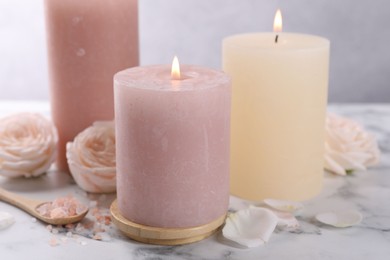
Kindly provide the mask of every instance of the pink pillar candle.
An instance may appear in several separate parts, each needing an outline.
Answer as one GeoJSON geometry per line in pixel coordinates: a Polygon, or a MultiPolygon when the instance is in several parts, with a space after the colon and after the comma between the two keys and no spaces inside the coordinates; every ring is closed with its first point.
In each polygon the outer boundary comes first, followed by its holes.
{"type": "Polygon", "coordinates": [[[117,188],[118,206],[122,215],[129,220],[139,224],[155,227],[173,228],[192,227],[207,224],[226,214],[229,197],[229,158],[231,81],[223,72],[192,66],[183,66],[181,79],[172,81],[169,66],[158,65],[154,66],[132,68],[117,73],[114,78],[115,113],[117,154],[117,188]]]}
{"type": "Polygon", "coordinates": [[[113,101],[112,78],[116,72],[125,68],[138,65],[138,9],[137,0],[117,0],[113,1],[101,0],[88,1],[80,0],[45,0],[46,19],[48,42],[49,66],[52,118],[59,131],[59,149],[57,167],[61,170],[68,170],[65,155],[65,144],[74,138],[77,134],[97,120],[112,120],[114,116],[114,106],[113,101]]]}

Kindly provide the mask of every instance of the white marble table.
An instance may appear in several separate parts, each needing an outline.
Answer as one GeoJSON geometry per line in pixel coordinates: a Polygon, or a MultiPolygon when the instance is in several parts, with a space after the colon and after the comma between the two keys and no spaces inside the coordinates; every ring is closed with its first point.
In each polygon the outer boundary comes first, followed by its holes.
{"type": "MultiPolygon", "coordinates": [[[[112,226],[108,229],[111,239],[104,242],[82,237],[67,238],[65,233],[53,234],[48,231],[45,224],[33,221],[29,215],[7,204],[0,202],[0,211],[6,211],[15,216],[16,222],[10,228],[0,231],[0,259],[76,259],[174,259],[288,259],[390,259],[390,104],[383,105],[331,105],[330,110],[352,118],[362,123],[372,132],[376,134],[383,154],[381,164],[365,172],[357,172],[354,176],[342,177],[326,174],[324,188],[321,194],[313,200],[305,202],[305,209],[299,219],[302,228],[293,232],[277,230],[265,246],[251,249],[244,249],[233,247],[223,240],[219,233],[201,242],[182,246],[157,246],[141,244],[126,238],[112,226]],[[312,217],[319,212],[341,209],[357,209],[365,216],[363,222],[357,226],[343,229],[334,228],[317,223],[312,217]],[[53,236],[62,242],[54,247],[48,244],[53,236]]],[[[29,197],[50,200],[70,193],[86,203],[90,200],[72,181],[68,176],[51,171],[46,175],[36,179],[28,179],[8,180],[0,177],[0,187],[29,197]]],[[[20,102],[0,101],[0,116],[17,111],[35,111],[48,114],[48,104],[43,102],[20,102]]],[[[231,198],[231,209],[237,209],[243,207],[249,203],[235,198],[231,198]]],[[[102,206],[108,206],[114,195],[109,195],[102,198],[102,206]]]]}

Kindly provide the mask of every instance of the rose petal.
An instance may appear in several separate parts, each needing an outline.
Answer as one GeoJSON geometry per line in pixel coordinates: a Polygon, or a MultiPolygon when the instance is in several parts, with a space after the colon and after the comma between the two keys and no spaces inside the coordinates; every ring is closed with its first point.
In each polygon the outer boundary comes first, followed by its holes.
{"type": "Polygon", "coordinates": [[[333,161],[332,157],[327,154],[325,156],[325,166],[324,164],[325,169],[331,172],[341,175],[346,175],[346,169],[344,168],[334,160],[333,161]]]}
{"type": "Polygon", "coordinates": [[[264,208],[254,207],[250,207],[244,210],[240,210],[235,213],[230,214],[222,231],[224,237],[241,245],[247,247],[256,247],[262,245],[268,241],[278,222],[278,218],[273,212],[269,210],[264,208]]]}
{"type": "Polygon", "coordinates": [[[28,113],[20,113],[6,117],[0,119],[0,175],[12,178],[21,177],[31,177],[38,176],[44,173],[48,170],[55,159],[56,153],[56,144],[58,139],[56,129],[52,123],[40,114],[28,113]]]}
{"type": "Polygon", "coordinates": [[[67,158],[70,171],[77,184],[83,189],[89,192],[99,193],[114,192],[116,189],[116,168],[115,145],[115,131],[113,122],[95,122],[93,125],[77,135],[73,142],[67,143],[67,158]]]}
{"type": "Polygon", "coordinates": [[[341,228],[350,227],[358,224],[361,222],[363,218],[361,213],[357,211],[353,210],[348,210],[350,211],[341,211],[325,212],[318,214],[315,216],[317,220],[323,223],[336,227],[341,228]]]}
{"type": "Polygon", "coordinates": [[[264,203],[270,207],[279,211],[294,213],[295,213],[302,210],[304,207],[302,203],[294,201],[281,200],[273,199],[263,199],[264,203]]]}
{"type": "Polygon", "coordinates": [[[282,226],[295,229],[299,227],[300,225],[298,221],[295,217],[291,212],[273,211],[274,213],[278,218],[278,222],[277,226],[282,226]]]}
{"type": "MultiPolygon", "coordinates": [[[[334,164],[336,164],[340,166],[344,169],[347,170],[351,169],[358,170],[366,170],[366,168],[362,163],[350,156],[349,156],[348,152],[343,154],[330,152],[326,155],[332,160],[334,164]]],[[[327,169],[330,170],[334,170],[332,169],[327,169]]]]}
{"type": "Polygon", "coordinates": [[[374,165],[379,162],[380,152],[374,136],[366,132],[365,131],[362,126],[352,120],[332,114],[328,114],[326,122],[326,132],[324,164],[325,170],[342,175],[346,175],[346,170],[365,170],[366,167],[374,165]]]}

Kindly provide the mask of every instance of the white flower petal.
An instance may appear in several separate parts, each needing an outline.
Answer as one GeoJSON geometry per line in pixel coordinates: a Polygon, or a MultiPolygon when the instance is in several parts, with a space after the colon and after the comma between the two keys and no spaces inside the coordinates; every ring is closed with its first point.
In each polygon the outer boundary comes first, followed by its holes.
{"type": "Polygon", "coordinates": [[[278,226],[282,226],[295,229],[299,227],[300,225],[298,221],[295,217],[291,212],[273,211],[278,218],[278,226]]]}
{"type": "Polygon", "coordinates": [[[270,207],[280,211],[288,212],[292,213],[297,212],[303,209],[304,208],[303,204],[299,202],[283,200],[271,199],[263,199],[264,203],[270,207]]]}
{"type": "Polygon", "coordinates": [[[93,125],[77,135],[73,142],[69,142],[67,145],[67,152],[66,154],[70,171],[77,184],[83,189],[89,192],[100,193],[115,192],[116,188],[116,169],[115,146],[115,131],[113,122],[95,122],[93,125]]]}
{"type": "Polygon", "coordinates": [[[344,169],[347,170],[351,169],[358,170],[364,170],[366,169],[362,163],[355,159],[355,161],[353,156],[349,156],[348,152],[343,154],[339,153],[334,153],[332,152],[327,154],[332,160],[335,164],[336,163],[344,169]]]}
{"type": "Polygon", "coordinates": [[[363,218],[361,213],[357,211],[351,210],[349,211],[345,211],[327,212],[321,213],[316,215],[316,219],[321,222],[335,227],[343,228],[348,227],[359,224],[362,220],[363,218]]]}
{"type": "Polygon", "coordinates": [[[374,136],[368,133],[357,123],[352,120],[328,113],[326,124],[325,156],[325,170],[342,175],[346,175],[346,170],[365,170],[367,166],[372,166],[379,162],[380,152],[374,136]]]}
{"type": "Polygon", "coordinates": [[[273,212],[269,210],[264,208],[254,207],[249,207],[249,208],[242,210],[236,212],[229,215],[226,221],[226,223],[222,231],[224,237],[241,245],[247,247],[256,247],[262,245],[268,241],[276,226],[278,222],[278,218],[273,212]]]}
{"type": "Polygon", "coordinates": [[[346,171],[346,169],[344,168],[335,161],[332,157],[327,154],[325,156],[324,164],[324,168],[329,171],[343,176],[347,174],[346,171]]]}
{"type": "Polygon", "coordinates": [[[0,147],[0,158],[5,161],[15,161],[19,160],[19,157],[18,156],[11,153],[5,149],[0,147]]]}
{"type": "Polygon", "coordinates": [[[0,175],[12,178],[21,177],[31,177],[38,176],[46,172],[55,159],[57,139],[58,140],[56,128],[51,122],[41,115],[32,113],[20,113],[6,117],[0,119],[0,175]]]}

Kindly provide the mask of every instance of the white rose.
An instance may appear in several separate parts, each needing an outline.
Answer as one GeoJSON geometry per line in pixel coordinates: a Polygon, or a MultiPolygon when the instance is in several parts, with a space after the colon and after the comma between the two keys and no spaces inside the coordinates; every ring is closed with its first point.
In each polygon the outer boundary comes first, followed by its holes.
{"type": "Polygon", "coordinates": [[[375,137],[369,133],[366,132],[359,124],[352,120],[332,114],[328,114],[326,121],[325,159],[325,169],[336,174],[345,175],[351,171],[356,170],[366,170],[366,167],[374,165],[379,162],[380,152],[375,137]]]}
{"type": "Polygon", "coordinates": [[[0,175],[12,178],[21,177],[33,177],[38,176],[44,173],[48,170],[55,159],[56,155],[56,147],[58,139],[56,128],[51,122],[40,114],[30,113],[20,113],[5,117],[0,119],[0,175]]]}
{"type": "Polygon", "coordinates": [[[77,184],[86,191],[96,193],[114,192],[116,189],[116,168],[115,145],[115,131],[113,122],[96,122],[90,127],[86,129],[75,137],[74,141],[67,143],[67,152],[66,154],[70,171],[77,184]]]}

